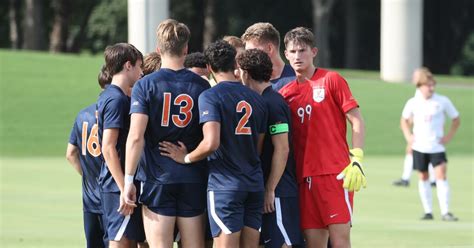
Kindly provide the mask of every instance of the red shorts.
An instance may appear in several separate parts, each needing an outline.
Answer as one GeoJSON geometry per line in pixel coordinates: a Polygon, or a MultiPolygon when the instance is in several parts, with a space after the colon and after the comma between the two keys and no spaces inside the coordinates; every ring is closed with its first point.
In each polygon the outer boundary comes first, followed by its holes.
{"type": "Polygon", "coordinates": [[[337,180],[336,178],[337,174],[331,174],[329,175],[325,175],[308,177],[305,183],[299,184],[299,192],[301,224],[301,229],[319,229],[326,228],[332,224],[341,224],[351,222],[353,203],[353,192],[350,193],[343,188],[343,180],[337,180]]]}

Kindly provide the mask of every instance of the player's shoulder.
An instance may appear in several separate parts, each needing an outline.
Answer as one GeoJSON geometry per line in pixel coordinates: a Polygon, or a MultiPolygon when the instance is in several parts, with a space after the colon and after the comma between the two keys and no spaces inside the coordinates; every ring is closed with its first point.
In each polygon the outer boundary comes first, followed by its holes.
{"type": "Polygon", "coordinates": [[[436,93],[433,94],[433,99],[434,99],[441,102],[445,103],[446,102],[450,102],[450,99],[446,96],[436,93]]]}
{"type": "Polygon", "coordinates": [[[277,91],[284,97],[289,94],[290,94],[294,91],[298,89],[297,81],[296,77],[277,91]]]}

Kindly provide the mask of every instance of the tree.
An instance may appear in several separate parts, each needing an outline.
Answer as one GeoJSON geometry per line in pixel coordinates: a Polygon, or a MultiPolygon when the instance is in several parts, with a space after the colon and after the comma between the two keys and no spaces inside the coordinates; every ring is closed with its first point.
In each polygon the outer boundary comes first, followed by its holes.
{"type": "Polygon", "coordinates": [[[330,19],[330,15],[336,0],[312,0],[313,6],[313,22],[314,32],[316,39],[316,44],[319,49],[318,56],[317,55],[318,66],[325,67],[331,66],[331,57],[329,29],[330,19]]]}
{"type": "Polygon", "coordinates": [[[9,21],[10,35],[11,47],[14,49],[20,49],[21,47],[22,41],[21,36],[20,13],[21,1],[17,0],[10,0],[9,3],[9,21]]]}
{"type": "Polygon", "coordinates": [[[204,21],[203,42],[203,47],[205,47],[214,41],[217,35],[217,29],[216,31],[217,23],[214,16],[216,16],[215,9],[216,7],[215,0],[205,0],[204,17],[204,21]]]}
{"type": "Polygon", "coordinates": [[[70,0],[53,0],[52,5],[54,10],[54,14],[53,27],[50,36],[50,44],[49,48],[50,52],[67,52],[67,41],[69,25],[70,8],[69,8],[71,4],[70,0]]]}
{"type": "Polygon", "coordinates": [[[23,38],[24,36],[23,45],[23,49],[36,50],[46,50],[47,46],[45,31],[45,24],[43,21],[43,7],[44,3],[43,0],[25,0],[24,30],[23,38]]]}

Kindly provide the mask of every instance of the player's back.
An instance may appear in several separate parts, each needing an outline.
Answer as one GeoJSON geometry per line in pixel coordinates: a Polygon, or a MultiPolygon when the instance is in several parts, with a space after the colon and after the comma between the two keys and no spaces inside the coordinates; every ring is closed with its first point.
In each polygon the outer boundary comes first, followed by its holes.
{"type": "Polygon", "coordinates": [[[95,115],[96,109],[96,104],[93,104],[81,110],[76,117],[72,133],[71,132],[70,143],[78,147],[82,174],[82,190],[84,211],[95,213],[102,213],[100,191],[98,181],[99,176],[102,163],[101,150],[98,140],[98,128],[95,115]]]}
{"type": "MultiPolygon", "coordinates": [[[[105,129],[117,129],[119,130],[116,147],[122,168],[124,171],[125,163],[125,147],[130,125],[129,111],[130,109],[130,99],[118,86],[111,84],[100,95],[97,102],[97,110],[98,112],[97,117],[99,141],[102,147],[103,134],[105,129]]],[[[99,179],[103,192],[119,192],[119,189],[114,180],[104,160],[103,162],[99,179]]]]}
{"type": "Polygon", "coordinates": [[[266,120],[267,118],[266,107],[261,96],[243,85],[239,82],[220,82],[218,85],[204,92],[199,99],[199,106],[201,122],[216,121],[220,122],[220,146],[208,159],[209,169],[208,190],[230,190],[255,192],[264,190],[263,185],[263,177],[260,159],[257,149],[258,137],[260,133],[265,133],[266,120]]]}
{"type": "Polygon", "coordinates": [[[148,115],[148,122],[145,137],[144,157],[142,157],[146,176],[149,182],[166,184],[171,183],[199,183],[205,181],[207,170],[204,160],[191,166],[178,163],[165,156],[160,155],[159,142],[166,141],[176,143],[179,141],[183,142],[189,151],[195,149],[202,139],[202,131],[199,121],[198,98],[201,93],[210,87],[206,80],[194,73],[186,69],[183,69],[175,71],[167,68],[163,68],[158,71],[148,75],[137,82],[132,91],[132,96],[131,113],[140,113],[148,115]]]}

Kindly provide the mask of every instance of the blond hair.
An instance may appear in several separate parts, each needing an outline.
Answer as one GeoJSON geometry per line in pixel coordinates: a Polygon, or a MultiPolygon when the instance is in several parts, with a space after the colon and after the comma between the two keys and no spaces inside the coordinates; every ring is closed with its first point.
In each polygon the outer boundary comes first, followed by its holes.
{"type": "Polygon", "coordinates": [[[416,86],[417,88],[423,85],[429,84],[431,82],[435,82],[432,72],[427,68],[426,67],[422,67],[415,70],[413,76],[413,82],[416,86]]]}
{"type": "Polygon", "coordinates": [[[190,31],[188,27],[184,24],[172,19],[167,19],[159,24],[156,32],[157,34],[158,46],[161,54],[168,54],[178,56],[184,56],[183,50],[187,45],[190,38],[190,31]]]}
{"type": "Polygon", "coordinates": [[[157,52],[153,52],[148,54],[144,57],[143,68],[143,74],[146,75],[158,70],[161,66],[161,56],[157,52]]]}
{"type": "Polygon", "coordinates": [[[227,42],[236,49],[240,48],[245,49],[245,47],[243,41],[239,38],[235,36],[233,36],[227,35],[229,36],[224,36],[222,39],[227,42]]]}
{"type": "Polygon", "coordinates": [[[243,35],[242,34],[241,38],[244,43],[250,41],[255,41],[259,43],[264,42],[268,42],[273,43],[275,47],[279,48],[280,42],[280,34],[276,28],[270,23],[266,23],[260,22],[254,24],[247,28],[243,35]]]}

